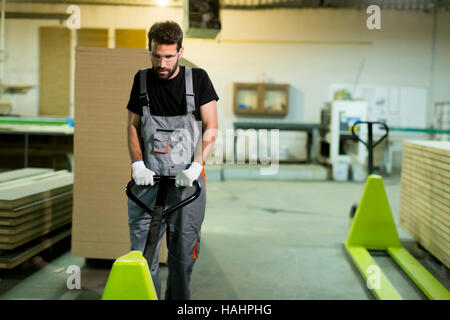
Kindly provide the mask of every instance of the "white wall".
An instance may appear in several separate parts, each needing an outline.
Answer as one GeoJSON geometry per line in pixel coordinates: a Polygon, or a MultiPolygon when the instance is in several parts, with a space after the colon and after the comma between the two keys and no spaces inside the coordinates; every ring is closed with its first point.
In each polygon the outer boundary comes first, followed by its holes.
{"type": "Polygon", "coordinates": [[[3,99],[11,100],[13,107],[12,113],[21,115],[34,116],[38,114],[39,106],[39,26],[56,26],[57,22],[50,20],[25,20],[7,19],[5,25],[5,50],[6,48],[4,83],[11,84],[29,84],[37,86],[24,94],[5,94],[3,99]]]}
{"type": "MultiPolygon", "coordinates": [[[[264,74],[271,82],[287,83],[291,84],[290,110],[288,115],[279,121],[317,123],[320,119],[320,109],[327,99],[330,83],[354,83],[362,60],[366,60],[359,83],[402,86],[423,86],[429,89],[430,104],[428,118],[430,123],[434,101],[450,101],[450,13],[440,13],[438,17],[434,70],[432,64],[433,14],[387,10],[381,12],[381,30],[369,30],[366,26],[367,15],[364,11],[340,9],[336,10],[320,9],[276,9],[251,11],[245,10],[225,10],[221,12],[223,29],[216,41],[186,39],[184,43],[186,58],[208,71],[220,98],[219,113],[220,129],[231,128],[236,118],[232,111],[232,82],[257,82],[264,74]]],[[[8,57],[6,64],[6,82],[38,84],[38,25],[58,25],[57,21],[27,20],[6,20],[6,42],[8,57]]],[[[81,27],[134,28],[149,28],[153,22],[168,19],[174,20],[182,24],[183,12],[180,8],[134,7],[81,5],[81,27]]],[[[38,115],[38,89],[33,89],[27,95],[11,97],[14,103],[14,112],[26,115],[38,115]]],[[[8,3],[7,10],[15,11],[65,12],[67,5],[40,5],[8,3]]],[[[266,118],[255,118],[255,121],[274,121],[266,118]]]]}
{"type": "Polygon", "coordinates": [[[450,101],[450,13],[440,13],[437,18],[436,48],[435,53],[435,60],[433,86],[433,97],[436,102],[450,101]]]}
{"type": "MultiPolygon", "coordinates": [[[[24,84],[32,84],[37,86],[26,94],[5,94],[5,99],[11,100],[13,104],[13,109],[12,113],[29,116],[38,116],[39,107],[39,26],[66,26],[65,21],[61,23],[57,20],[17,19],[7,19],[5,26],[5,45],[7,54],[5,66],[5,83],[24,84]]],[[[81,13],[81,28],[107,28],[113,31],[115,28],[149,29],[152,24],[157,21],[169,19],[182,22],[182,12],[180,8],[113,6],[80,5],[81,13]]],[[[65,13],[68,5],[60,4],[50,4],[6,3],[7,11],[55,13],[65,13]]]]}
{"type": "MultiPolygon", "coordinates": [[[[362,59],[366,59],[360,79],[361,83],[387,85],[422,86],[429,87],[431,80],[432,15],[418,13],[390,11],[382,12],[382,30],[368,30],[365,25],[367,16],[364,12],[353,10],[266,10],[264,11],[224,11],[222,15],[224,23],[221,39],[249,39],[270,40],[275,43],[241,43],[186,42],[186,52],[193,61],[202,64],[214,77],[224,91],[222,103],[231,107],[232,97],[231,93],[233,81],[256,81],[259,75],[263,72],[275,82],[286,82],[292,85],[293,93],[291,109],[286,121],[319,122],[320,108],[326,100],[329,85],[336,82],[353,83],[356,78],[362,59]],[[290,40],[299,42],[291,44],[276,43],[276,41],[290,40]],[[315,44],[311,44],[307,41],[319,41],[315,44]],[[329,43],[343,41],[343,44],[329,43]]],[[[231,123],[234,119],[231,108],[226,106],[226,118],[231,123]]],[[[440,72],[442,81],[450,83],[449,73],[440,72]]],[[[441,96],[449,95],[443,88],[435,88],[441,96]]],[[[436,54],[442,60],[450,60],[450,55],[436,54]]],[[[450,29],[441,29],[450,35],[450,29]]]]}

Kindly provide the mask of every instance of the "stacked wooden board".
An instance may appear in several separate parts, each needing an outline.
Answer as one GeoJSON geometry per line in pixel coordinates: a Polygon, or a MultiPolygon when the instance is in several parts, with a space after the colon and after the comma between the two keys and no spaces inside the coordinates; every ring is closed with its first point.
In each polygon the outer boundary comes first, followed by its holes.
{"type": "Polygon", "coordinates": [[[72,218],[72,204],[73,174],[64,170],[54,172],[50,169],[29,168],[0,173],[0,268],[12,268],[25,261],[60,240],[70,235],[70,226],[72,218]]]}
{"type": "Polygon", "coordinates": [[[436,258],[450,269],[450,148],[450,141],[404,141],[403,146],[403,151],[401,183],[400,227],[409,233],[418,242],[436,258]]]}

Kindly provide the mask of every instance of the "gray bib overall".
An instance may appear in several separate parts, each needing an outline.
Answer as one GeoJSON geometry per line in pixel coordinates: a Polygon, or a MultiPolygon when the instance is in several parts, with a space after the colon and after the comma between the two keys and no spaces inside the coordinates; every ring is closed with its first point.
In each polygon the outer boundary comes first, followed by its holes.
{"type": "MultiPolygon", "coordinates": [[[[150,113],[149,101],[152,99],[148,95],[146,84],[147,69],[140,69],[141,98],[145,98],[141,120],[141,136],[143,144],[143,154],[145,166],[159,175],[172,176],[189,167],[194,158],[194,150],[201,138],[201,122],[197,122],[193,113],[195,109],[195,103],[193,90],[192,69],[185,67],[186,100],[187,104],[185,115],[177,116],[155,116],[150,113]]],[[[159,251],[164,232],[166,233],[168,252],[168,275],[165,299],[190,299],[189,283],[194,264],[200,250],[200,233],[205,211],[206,195],[204,175],[202,173],[197,180],[202,188],[201,194],[196,200],[163,218],[158,244],[150,269],[157,294],[160,300],[161,284],[159,270],[159,251]]],[[[150,215],[129,199],[128,208],[131,250],[139,250],[143,253],[151,219],[150,215]]],[[[179,201],[188,197],[194,193],[194,187],[182,187],[178,188],[173,185],[169,186],[165,204],[166,208],[179,201]]],[[[151,187],[135,187],[134,194],[151,208],[155,205],[158,183],[151,187]]]]}

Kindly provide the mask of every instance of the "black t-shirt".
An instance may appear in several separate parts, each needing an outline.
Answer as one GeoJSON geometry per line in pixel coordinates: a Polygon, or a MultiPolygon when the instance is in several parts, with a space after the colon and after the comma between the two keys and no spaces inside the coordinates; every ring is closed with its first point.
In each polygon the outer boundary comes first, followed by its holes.
{"type": "MultiPolygon", "coordinates": [[[[159,116],[176,116],[186,114],[185,66],[180,66],[179,72],[174,78],[167,80],[159,79],[154,73],[152,69],[147,70],[147,90],[149,95],[150,105],[150,111],[152,115],[159,116]]],[[[207,73],[203,69],[197,68],[192,68],[193,78],[193,86],[196,109],[194,113],[196,120],[201,120],[200,113],[200,107],[205,104],[213,100],[219,100],[212,83],[207,73]]],[[[141,116],[143,115],[142,107],[142,103],[139,97],[140,93],[140,76],[138,71],[135,76],[127,108],[131,111],[141,116]]]]}

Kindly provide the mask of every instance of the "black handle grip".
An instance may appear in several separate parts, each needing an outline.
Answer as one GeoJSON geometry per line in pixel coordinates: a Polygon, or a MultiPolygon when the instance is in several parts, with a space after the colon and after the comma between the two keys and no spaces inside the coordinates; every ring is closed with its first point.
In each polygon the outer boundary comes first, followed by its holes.
{"type": "MultiPolygon", "coordinates": [[[[163,215],[170,213],[190,203],[199,197],[201,191],[201,187],[197,180],[193,181],[193,185],[196,189],[195,193],[185,199],[178,202],[171,207],[163,211],[163,215]]],[[[131,190],[135,185],[134,179],[131,179],[126,187],[126,193],[129,198],[143,209],[150,214],[152,214],[152,209],[148,208],[145,204],[134,195],[131,190]]],[[[162,181],[160,180],[165,179],[175,180],[175,176],[156,176],[156,175],[152,178],[156,182],[162,181]]]]}
{"type": "MultiPolygon", "coordinates": [[[[358,140],[364,144],[369,150],[370,147],[374,148],[382,141],[388,136],[389,130],[388,126],[385,123],[381,122],[361,121],[356,121],[351,128],[352,135],[358,140]],[[367,125],[371,126],[374,124],[379,124],[383,126],[386,132],[385,133],[377,142],[373,143],[371,141],[367,143],[361,139],[360,138],[355,132],[355,128],[356,129],[358,124],[369,124],[367,125]]],[[[368,138],[371,139],[371,136],[368,138]]]]}

